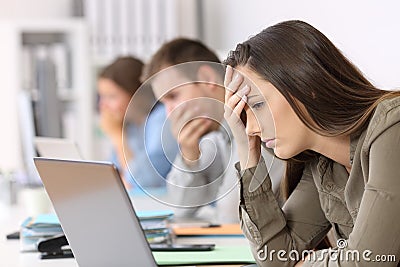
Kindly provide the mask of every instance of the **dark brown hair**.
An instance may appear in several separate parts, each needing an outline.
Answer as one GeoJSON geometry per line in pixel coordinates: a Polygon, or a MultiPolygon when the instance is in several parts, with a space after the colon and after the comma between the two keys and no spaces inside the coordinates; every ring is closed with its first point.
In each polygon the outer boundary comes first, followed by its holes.
{"type": "MultiPolygon", "coordinates": [[[[383,91],[372,85],[363,75],[334,45],[326,36],[310,25],[301,21],[294,20],[280,23],[267,28],[255,36],[241,44],[237,45],[236,50],[231,51],[224,63],[234,67],[239,65],[247,67],[275,86],[285,98],[305,125],[317,133],[328,136],[334,136],[346,134],[356,134],[364,130],[372,115],[375,108],[381,100],[400,94],[400,92],[383,91]]],[[[302,175],[306,162],[318,156],[316,152],[306,151],[286,161],[287,163],[286,172],[282,184],[283,197],[287,198],[297,185],[302,175]]]]}
{"type": "MultiPolygon", "coordinates": [[[[156,53],[152,57],[149,63],[145,67],[141,81],[143,81],[149,78],[153,75],[165,68],[171,66],[183,63],[195,61],[206,61],[211,62],[220,63],[220,61],[215,53],[209,49],[209,48],[199,41],[185,38],[178,38],[173,40],[162,45],[156,53]]],[[[194,74],[193,70],[187,71],[188,75],[194,74]]]]}
{"type": "Polygon", "coordinates": [[[140,78],[142,73],[143,66],[144,64],[139,59],[132,57],[128,56],[126,57],[122,57],[118,58],[112,63],[103,69],[100,73],[99,78],[103,78],[110,79],[123,89],[131,96],[133,96],[138,88],[141,86],[140,78]]]}

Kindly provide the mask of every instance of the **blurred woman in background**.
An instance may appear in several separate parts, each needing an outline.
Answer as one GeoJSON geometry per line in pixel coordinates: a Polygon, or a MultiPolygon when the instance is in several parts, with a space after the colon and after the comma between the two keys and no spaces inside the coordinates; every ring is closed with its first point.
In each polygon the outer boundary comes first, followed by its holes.
{"type": "Polygon", "coordinates": [[[177,150],[176,142],[170,133],[169,128],[164,126],[166,118],[164,106],[155,100],[153,93],[150,87],[141,86],[140,78],[142,73],[143,63],[138,59],[131,57],[122,57],[117,59],[111,64],[103,69],[100,74],[98,80],[99,107],[100,113],[100,127],[109,138],[113,146],[112,161],[118,168],[123,175],[126,187],[139,187],[152,188],[165,186],[165,178],[171,167],[168,157],[174,158],[177,150]]]}

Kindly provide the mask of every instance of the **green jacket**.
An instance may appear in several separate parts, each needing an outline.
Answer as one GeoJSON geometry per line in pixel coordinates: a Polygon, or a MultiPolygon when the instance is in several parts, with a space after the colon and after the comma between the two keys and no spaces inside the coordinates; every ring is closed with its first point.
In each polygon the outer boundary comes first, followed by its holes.
{"type": "Polygon", "coordinates": [[[267,172],[267,167],[262,159],[256,167],[244,170],[237,169],[241,187],[240,191],[241,197],[239,210],[242,229],[249,241],[258,266],[293,266],[297,260],[302,260],[302,252],[313,249],[325,236],[331,228],[339,241],[333,249],[316,251],[302,266],[398,266],[400,258],[400,97],[382,101],[377,107],[366,130],[357,136],[351,136],[350,154],[351,171],[349,175],[343,166],[323,156],[307,165],[299,184],[281,209],[271,189],[271,182],[267,172]],[[254,191],[254,181],[262,181],[254,191]]]}

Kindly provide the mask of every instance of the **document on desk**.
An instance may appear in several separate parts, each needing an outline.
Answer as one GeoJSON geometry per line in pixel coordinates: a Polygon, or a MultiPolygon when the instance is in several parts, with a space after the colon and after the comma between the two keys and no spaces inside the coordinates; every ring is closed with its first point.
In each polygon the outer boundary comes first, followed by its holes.
{"type": "Polygon", "coordinates": [[[189,227],[191,228],[183,227],[173,227],[173,232],[178,236],[243,236],[241,229],[239,224],[222,224],[224,225],[209,227],[189,227]]]}
{"type": "MultiPolygon", "coordinates": [[[[21,224],[21,251],[37,251],[37,244],[40,239],[45,238],[49,238],[63,233],[59,220],[56,214],[52,213],[53,214],[42,214],[35,216],[29,217],[21,224]]],[[[157,243],[164,242],[172,239],[171,230],[169,227],[169,220],[174,216],[173,211],[165,210],[156,211],[138,211],[137,215],[147,239],[148,243],[157,243]]]]}
{"type": "Polygon", "coordinates": [[[216,246],[213,251],[180,252],[152,252],[158,265],[167,265],[200,264],[219,264],[223,263],[226,264],[230,263],[235,264],[235,263],[246,264],[255,263],[255,261],[250,250],[249,246],[216,246]]]}
{"type": "Polygon", "coordinates": [[[21,225],[20,234],[20,249],[25,252],[30,251],[37,251],[37,243],[40,239],[52,237],[56,235],[63,234],[63,231],[57,217],[51,214],[42,214],[37,216],[32,217],[28,217],[21,225]]]}

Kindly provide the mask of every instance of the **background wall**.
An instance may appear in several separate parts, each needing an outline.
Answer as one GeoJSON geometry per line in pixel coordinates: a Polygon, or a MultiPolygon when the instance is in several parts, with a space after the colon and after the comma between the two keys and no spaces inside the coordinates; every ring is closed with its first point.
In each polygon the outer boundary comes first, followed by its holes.
{"type": "MultiPolygon", "coordinates": [[[[193,37],[197,35],[211,47],[219,51],[221,58],[225,57],[227,52],[235,47],[237,43],[245,40],[268,26],[284,20],[293,19],[305,20],[315,26],[325,34],[377,85],[386,88],[400,87],[400,50],[397,46],[400,42],[400,23],[398,18],[400,9],[400,0],[387,0],[383,2],[371,0],[342,0],[330,1],[308,0],[299,1],[289,0],[274,1],[270,0],[182,0],[174,2],[178,3],[177,18],[179,30],[182,35],[193,37]],[[193,13],[193,8],[197,8],[202,6],[197,15],[193,13]],[[199,17],[198,21],[192,21],[192,17],[199,17]],[[196,25],[199,21],[201,25],[196,25]]],[[[71,16],[73,12],[72,7],[82,0],[0,0],[0,19],[9,18],[61,18],[71,16]]]]}
{"type": "Polygon", "coordinates": [[[72,15],[72,8],[73,0],[11,0],[0,0],[0,19],[33,18],[60,18],[67,17],[72,15]]]}
{"type": "Polygon", "coordinates": [[[400,88],[400,22],[399,17],[400,1],[394,0],[388,0],[383,2],[368,0],[356,0],[350,1],[344,0],[328,1],[310,0],[296,1],[282,0],[278,1],[266,0],[249,0],[245,1],[239,0],[204,0],[204,40],[212,47],[219,50],[221,55],[225,56],[227,52],[235,47],[237,43],[246,40],[249,36],[254,35],[265,28],[280,21],[292,19],[301,19],[311,24],[320,30],[338,46],[376,85],[387,89],[395,87],[400,88]]]}
{"type": "MultiPolygon", "coordinates": [[[[79,14],[84,3],[96,1],[114,6],[118,3],[148,2],[155,5],[161,1],[167,6],[173,21],[176,25],[176,35],[200,39],[213,49],[218,51],[221,59],[225,58],[229,50],[234,49],[237,43],[242,42],[263,29],[278,22],[290,19],[299,19],[307,21],[316,27],[331,39],[366,75],[375,84],[383,89],[400,88],[400,23],[398,18],[400,9],[400,0],[387,0],[383,2],[372,0],[342,0],[330,1],[308,0],[297,1],[293,0],[283,0],[277,1],[265,0],[113,0],[0,0],[0,20],[27,19],[64,19],[79,14]]],[[[7,85],[7,77],[11,77],[17,81],[21,75],[21,70],[11,71],[13,66],[18,62],[18,49],[12,40],[5,40],[4,35],[0,35],[0,47],[3,51],[3,62],[12,62],[5,68],[1,101],[3,107],[8,105],[10,111],[15,104],[13,99],[14,89],[7,85]]],[[[10,131],[6,135],[3,130],[0,137],[4,140],[0,156],[14,162],[12,155],[19,153],[12,142],[8,142],[11,136],[17,136],[16,131],[10,131]]],[[[1,112],[0,121],[4,124],[17,122],[15,112],[1,112]]],[[[91,67],[95,69],[101,65],[96,58],[88,54],[86,59],[91,67]]],[[[143,54],[141,58],[146,59],[150,58],[150,53],[143,54]]],[[[95,92],[95,85],[92,81],[93,87],[86,89],[95,92]]],[[[128,27],[134,27],[133,23],[128,23],[128,27]]],[[[117,21],[122,16],[116,16],[117,21]]]]}

